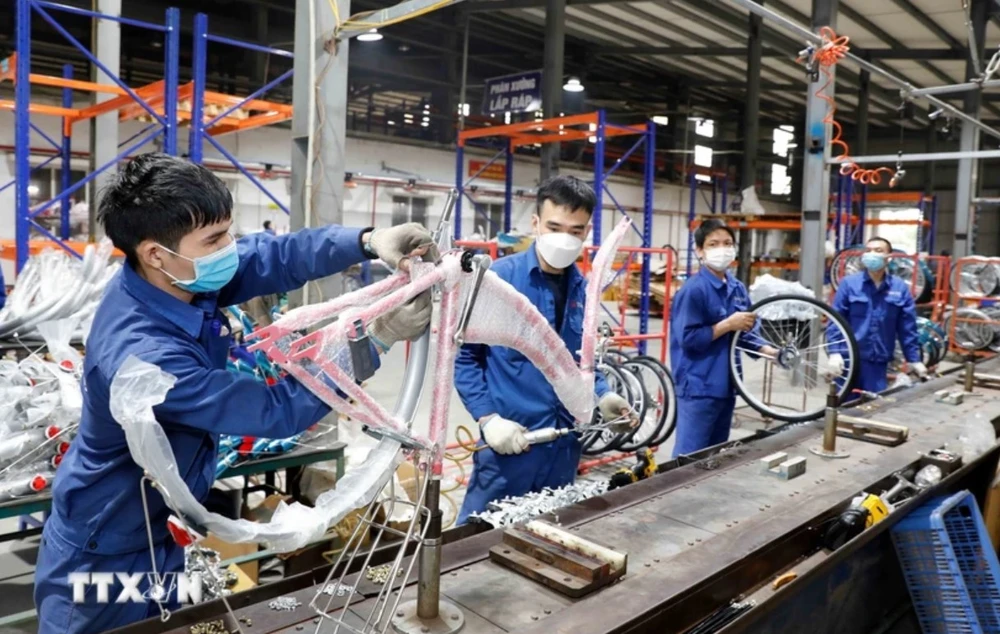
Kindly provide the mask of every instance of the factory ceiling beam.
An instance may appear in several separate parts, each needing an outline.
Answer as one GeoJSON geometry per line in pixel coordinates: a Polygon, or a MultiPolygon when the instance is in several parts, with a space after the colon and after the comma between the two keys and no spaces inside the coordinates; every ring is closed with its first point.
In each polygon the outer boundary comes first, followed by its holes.
{"type": "MultiPolygon", "coordinates": [[[[732,56],[743,57],[746,53],[746,47],[708,46],[639,46],[633,47],[618,46],[614,47],[600,47],[591,53],[596,56],[651,55],[721,56],[732,56]]],[[[866,55],[873,59],[890,60],[964,60],[964,51],[959,49],[895,49],[866,49],[866,55]]],[[[762,50],[762,57],[786,57],[787,53],[773,49],[762,50]]]]}
{"type": "Polygon", "coordinates": [[[955,49],[962,49],[966,46],[929,16],[921,10],[910,0],[890,0],[895,4],[916,20],[923,26],[946,44],[955,49]]]}

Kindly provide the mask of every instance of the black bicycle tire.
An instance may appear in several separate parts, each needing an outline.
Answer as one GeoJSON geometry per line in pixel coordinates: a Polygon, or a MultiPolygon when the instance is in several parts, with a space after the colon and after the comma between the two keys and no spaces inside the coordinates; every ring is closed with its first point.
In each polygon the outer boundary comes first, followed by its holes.
{"type": "MultiPolygon", "coordinates": [[[[665,406],[662,412],[657,417],[655,428],[647,436],[636,441],[635,435],[630,439],[620,444],[618,450],[626,452],[633,452],[645,447],[650,447],[654,446],[653,442],[658,438],[669,414],[669,404],[665,402],[665,406]]],[[[634,365],[642,366],[651,370],[663,388],[665,393],[667,391],[665,381],[661,374],[648,364],[632,360],[629,364],[634,365]]],[[[652,403],[652,397],[646,387],[644,382],[640,380],[642,387],[646,392],[646,411],[644,416],[649,414],[649,409],[652,403]]]]}
{"type": "Polygon", "coordinates": [[[661,430],[660,435],[653,440],[651,446],[663,445],[673,434],[676,428],[677,416],[677,408],[676,385],[669,368],[657,358],[645,355],[635,357],[635,361],[651,365],[666,382],[669,386],[670,398],[670,408],[667,413],[667,420],[665,425],[661,430]]]}
{"type": "MultiPolygon", "coordinates": [[[[584,455],[598,455],[609,450],[612,445],[620,434],[613,437],[602,444],[599,442],[603,435],[600,431],[585,436],[586,440],[581,439],[582,445],[581,450],[584,455]],[[600,448],[595,449],[595,445],[600,448]]],[[[631,389],[627,381],[622,378],[621,383],[623,385],[627,395],[625,397],[631,404],[631,389]]],[[[606,364],[614,372],[620,372],[614,364],[606,364]]],[[[595,410],[593,421],[600,414],[595,410]]]]}
{"type": "MultiPolygon", "coordinates": [[[[844,398],[845,393],[849,393],[857,374],[860,358],[858,346],[848,323],[837,311],[830,306],[814,298],[801,295],[784,294],[766,298],[754,304],[749,308],[747,312],[755,313],[769,304],[789,300],[801,301],[815,306],[823,310],[836,321],[846,336],[851,356],[850,372],[848,376],[844,378],[844,387],[841,393],[841,400],[850,400],[844,398]]],[[[729,365],[730,376],[737,391],[746,403],[763,415],[772,419],[790,423],[805,422],[817,419],[823,416],[824,412],[823,408],[813,412],[806,412],[799,414],[776,413],[776,411],[759,407],[755,396],[748,395],[743,387],[742,380],[737,373],[732,360],[733,356],[732,349],[737,344],[739,337],[734,336],[730,344],[729,365]]]]}

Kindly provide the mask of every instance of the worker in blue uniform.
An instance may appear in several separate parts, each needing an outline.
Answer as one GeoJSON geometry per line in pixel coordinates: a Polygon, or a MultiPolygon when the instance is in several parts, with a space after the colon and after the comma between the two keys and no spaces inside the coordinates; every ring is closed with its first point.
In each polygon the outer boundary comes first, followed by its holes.
{"type": "MultiPolygon", "coordinates": [[[[204,167],[161,154],[145,154],[124,165],[103,194],[98,214],[107,234],[128,260],[119,274],[111,280],[94,318],[82,377],[83,411],[78,433],[57,474],[53,488],[53,510],[44,527],[37,565],[34,595],[41,634],[100,632],[160,614],[156,602],[115,602],[123,588],[114,577],[102,602],[98,583],[79,587],[79,597],[68,579],[72,573],[152,573],[176,573],[184,570],[183,549],[168,538],[167,523],[170,512],[159,493],[147,487],[148,517],[140,493],[141,469],[132,461],[123,430],[109,412],[109,386],[122,362],[134,355],[176,377],[176,383],[154,413],[164,429],[185,482],[196,498],[204,502],[214,481],[219,434],[231,434],[283,439],[308,429],[330,412],[328,406],[291,377],[269,387],[249,376],[224,369],[232,339],[222,308],[261,295],[290,291],[363,260],[378,257],[394,268],[409,254],[425,254],[432,238],[425,228],[411,224],[376,230],[331,226],[275,237],[261,232],[237,241],[232,236],[232,198],[222,181],[204,167]]],[[[415,338],[428,326],[432,307],[429,293],[368,325],[374,353],[383,352],[397,340],[415,338]]],[[[148,593],[146,574],[138,589],[148,593]]]]}
{"type": "MultiPolygon", "coordinates": [[[[875,237],[867,242],[861,260],[864,270],[846,277],[840,282],[832,307],[845,318],[856,339],[860,357],[854,383],[855,388],[868,392],[877,393],[887,389],[887,371],[889,362],[893,359],[897,339],[910,370],[922,379],[929,372],[922,362],[914,301],[908,284],[887,271],[888,258],[892,251],[892,244],[884,238],[875,237]]],[[[843,373],[848,345],[839,338],[834,341],[831,337],[828,374],[837,377],[843,373]]]]}
{"type": "MultiPolygon", "coordinates": [[[[479,424],[484,446],[474,454],[473,472],[457,522],[464,523],[470,514],[485,511],[491,501],[574,483],[581,451],[579,439],[571,433],[552,442],[529,445],[524,433],[547,428],[572,428],[575,422],[541,372],[521,353],[507,347],[467,344],[460,349],[455,366],[455,387],[467,410],[479,424]]],[[[532,219],[536,240],[526,251],[499,259],[490,269],[526,296],[548,321],[578,362],[582,341],[586,280],[575,265],[590,227],[596,199],[593,188],[573,176],[558,176],[544,182],[538,190],[536,213],[532,219]]],[[[607,421],[631,415],[628,401],[610,390],[599,372],[595,384],[598,406],[607,421]]]]}
{"type": "Polygon", "coordinates": [[[688,454],[728,441],[735,404],[735,391],[730,372],[730,347],[733,336],[741,336],[741,346],[762,356],[775,357],[778,351],[765,343],[757,333],[759,329],[754,314],[749,312],[750,300],[746,287],[728,271],[736,256],[734,232],[720,219],[710,219],[701,223],[695,232],[696,254],[702,265],[697,273],[687,280],[672,301],[670,336],[670,360],[677,390],[677,422],[673,456],[688,454]]]}

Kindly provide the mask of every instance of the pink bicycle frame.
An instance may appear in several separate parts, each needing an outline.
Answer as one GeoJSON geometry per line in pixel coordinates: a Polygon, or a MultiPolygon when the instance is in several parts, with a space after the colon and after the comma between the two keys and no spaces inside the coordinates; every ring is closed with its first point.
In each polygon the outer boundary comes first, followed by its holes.
{"type": "MultiPolygon", "coordinates": [[[[412,260],[410,273],[399,272],[382,281],[321,304],[297,308],[275,323],[248,336],[256,341],[250,350],[260,350],[336,411],[353,418],[373,430],[401,440],[408,448],[429,451],[433,473],[440,475],[446,435],[455,359],[459,345],[456,339],[462,302],[472,290],[474,275],[462,270],[462,252],[445,253],[437,265],[412,260]],[[366,325],[435,286],[441,287],[440,320],[436,335],[436,350],[430,426],[427,437],[412,433],[410,422],[398,419],[370,396],[353,378],[347,349],[357,320],[366,325]],[[336,317],[336,321],[302,337],[297,331],[336,317]]],[[[462,337],[463,342],[510,347],[525,355],[553,386],[558,397],[580,424],[590,419],[595,402],[594,385],[594,361],[597,332],[597,314],[603,289],[610,277],[614,253],[629,227],[628,219],[622,219],[596,255],[587,288],[579,366],[544,316],[521,294],[491,271],[485,271],[462,337]]]]}

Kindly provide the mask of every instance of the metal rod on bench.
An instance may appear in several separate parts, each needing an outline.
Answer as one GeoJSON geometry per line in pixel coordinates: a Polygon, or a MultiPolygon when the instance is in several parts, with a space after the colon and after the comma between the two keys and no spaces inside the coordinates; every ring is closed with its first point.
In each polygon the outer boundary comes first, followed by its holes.
{"type": "Polygon", "coordinates": [[[829,380],[829,393],[828,393],[822,446],[809,448],[811,452],[821,457],[834,459],[847,457],[851,454],[846,451],[838,451],[836,447],[837,429],[837,420],[839,401],[839,388],[834,380],[829,380]]]}

